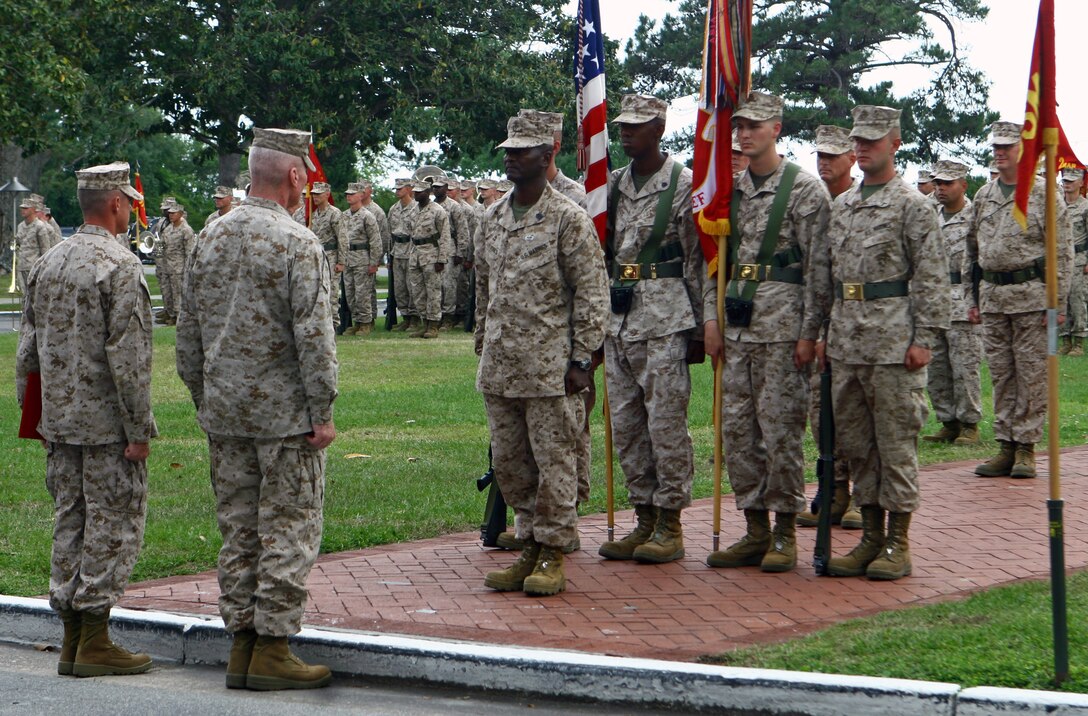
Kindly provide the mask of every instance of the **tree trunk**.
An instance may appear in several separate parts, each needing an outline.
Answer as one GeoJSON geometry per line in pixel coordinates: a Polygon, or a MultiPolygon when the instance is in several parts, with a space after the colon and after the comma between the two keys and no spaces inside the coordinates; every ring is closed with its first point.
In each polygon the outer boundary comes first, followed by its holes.
{"type": "Polygon", "coordinates": [[[233,188],[235,187],[240,171],[242,155],[238,153],[221,153],[218,155],[219,171],[219,181],[221,185],[233,188]]]}

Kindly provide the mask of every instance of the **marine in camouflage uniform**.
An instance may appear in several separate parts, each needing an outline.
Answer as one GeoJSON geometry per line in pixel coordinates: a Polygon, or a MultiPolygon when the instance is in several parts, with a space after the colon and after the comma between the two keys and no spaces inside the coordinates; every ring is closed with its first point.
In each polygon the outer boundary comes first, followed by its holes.
{"type": "Polygon", "coordinates": [[[416,337],[435,338],[438,334],[438,326],[442,312],[442,272],[446,269],[455,249],[451,235],[450,219],[446,211],[430,200],[430,184],[418,181],[411,185],[418,209],[411,215],[410,228],[411,246],[408,263],[408,281],[412,297],[412,303],[423,320],[409,335],[416,337]]]}
{"type": "Polygon", "coordinates": [[[302,182],[310,138],[307,132],[256,128],[250,156],[251,192],[241,206],[203,231],[191,258],[177,330],[177,368],[196,405],[198,422],[208,436],[211,471],[223,544],[218,560],[219,608],[227,631],[235,636],[227,673],[227,686],[257,688],[305,688],[327,684],[330,672],[324,667],[309,667],[291,656],[285,638],[300,631],[306,595],[305,583],[321,544],[326,448],[334,438],[333,412],[338,370],[332,314],[331,272],[325,252],[314,234],[294,221],[283,207],[302,182]]]}
{"type": "Polygon", "coordinates": [[[459,316],[459,307],[457,301],[458,286],[463,272],[464,257],[468,253],[471,240],[470,226],[467,214],[468,210],[455,200],[448,198],[449,185],[452,180],[445,177],[436,177],[431,185],[434,197],[433,203],[447,212],[449,220],[453,251],[442,275],[442,300],[441,307],[442,317],[441,321],[443,330],[457,323],[459,316]]]}
{"type": "Polygon", "coordinates": [[[331,187],[326,182],[314,182],[311,191],[313,202],[310,218],[310,230],[319,238],[333,272],[331,286],[332,293],[331,302],[334,325],[339,333],[340,323],[339,307],[342,278],[347,252],[347,248],[340,231],[341,210],[329,202],[331,187]]]}
{"type": "MultiPolygon", "coordinates": [[[[990,133],[999,176],[976,192],[962,271],[970,276],[976,264],[981,273],[977,297],[971,292],[971,320],[982,320],[984,345],[993,386],[994,434],[1001,447],[999,454],[974,470],[978,476],[1035,477],[1034,444],[1042,439],[1047,406],[1046,375],[1047,337],[1045,267],[1045,179],[1037,176],[1030,193],[1026,230],[1021,227],[1012,214],[1020,149],[1021,125],[1010,122],[994,122],[990,133]]],[[[1066,306],[1075,254],[1065,205],[1057,202],[1058,306],[1066,306]]]]}
{"type": "MultiPolygon", "coordinates": [[[[848,128],[831,125],[817,126],[815,141],[818,173],[833,201],[855,187],[857,183],[851,174],[856,158],[848,128]]],[[[850,495],[850,474],[847,462],[837,445],[834,454],[834,489],[831,508],[831,521],[833,525],[840,525],[845,529],[862,529],[861,514],[850,495]]],[[[813,438],[818,444],[820,432],[821,393],[821,370],[812,370],[810,380],[809,423],[813,438]]],[[[818,492],[810,510],[797,514],[797,525],[807,527],[818,526],[818,507],[821,498],[818,492]]],[[[822,334],[817,343],[817,355],[821,355],[824,347],[822,334]]]]}
{"type": "Polygon", "coordinates": [[[617,122],[631,164],[610,176],[610,190],[617,198],[611,230],[611,268],[614,288],[622,274],[633,277],[623,284],[632,288],[629,309],[614,304],[605,339],[606,380],[615,445],[631,502],[635,507],[639,525],[623,539],[604,543],[598,552],[607,558],[666,563],[684,556],[680,514],[690,504],[694,453],[686,419],[691,386],[687,357],[693,341],[702,350],[702,280],[706,270],[691,211],[691,172],[685,168],[673,173],[678,162],[660,151],[667,104],[658,98],[641,95],[625,95],[617,122]],[[668,191],[674,176],[676,183],[663,237],[655,256],[640,261],[639,255],[650,236],[661,195],[668,191]]]}
{"type": "Polygon", "coordinates": [[[1066,311],[1067,319],[1061,330],[1063,341],[1060,353],[1079,357],[1084,355],[1084,340],[1088,333],[1088,279],[1085,275],[1088,271],[1088,199],[1081,195],[1085,177],[1085,170],[1068,168],[1062,171],[1063,185],[1075,254],[1074,265],[1070,281],[1068,305],[1066,311]]]}
{"type": "Polygon", "coordinates": [[[939,332],[949,328],[949,271],[941,232],[930,202],[896,175],[894,156],[900,145],[899,109],[859,105],[854,109],[851,136],[864,178],[861,185],[840,196],[833,204],[827,239],[831,270],[807,278],[823,284],[815,294],[834,297],[831,304],[806,306],[821,321],[830,314],[826,355],[833,365],[833,402],[837,438],[855,481],[854,496],[862,511],[863,537],[847,556],[831,558],[827,570],[838,577],[866,575],[875,579],[896,579],[910,574],[909,526],[912,513],[919,507],[917,437],[928,412],[925,395],[926,369],[939,332]]]}
{"type": "Polygon", "coordinates": [[[361,202],[364,192],[363,183],[349,183],[346,194],[350,209],[342,213],[339,225],[341,245],[346,247],[343,274],[347,304],[352,315],[353,326],[345,330],[344,335],[366,335],[370,333],[374,325],[375,276],[381,263],[384,252],[379,225],[374,213],[368,210],[361,202]]]}
{"type": "MultiPolygon", "coordinates": [[[[748,528],[743,538],[725,550],[715,551],[706,560],[713,567],[759,566],[766,572],[792,571],[797,561],[795,519],[805,506],[803,442],[809,391],[808,372],[820,326],[818,313],[805,311],[806,304],[827,302],[822,282],[805,280],[812,273],[826,272],[827,254],[817,250],[828,227],[829,197],[821,181],[781,158],[776,151],[784,103],[780,97],[753,91],[733,114],[742,149],[751,162],[733,186],[740,199],[731,220],[734,233],[730,240],[731,269],[726,300],[751,300],[750,322],[735,317],[722,326],[709,317],[703,326],[708,353],[725,362],[722,373],[722,435],[729,479],[736,497],[737,509],[743,510],[748,528]],[[775,202],[782,191],[788,191],[780,226],[769,254],[761,257],[775,202]],[[785,188],[787,172],[794,174],[791,188],[785,188]],[[776,513],[773,534],[768,516],[776,513]]],[[[704,282],[703,315],[716,316],[718,297],[717,280],[704,282]]]]}
{"type": "Polygon", "coordinates": [[[173,201],[166,208],[169,220],[166,226],[160,230],[158,243],[162,242],[162,274],[157,267],[156,272],[160,277],[160,286],[163,292],[164,312],[168,323],[176,323],[187,259],[195,240],[195,234],[184,217],[184,207],[173,201]],[[170,297],[167,307],[167,293],[170,297]]]}
{"type": "Polygon", "coordinates": [[[47,224],[37,218],[37,204],[31,196],[20,202],[20,212],[24,219],[18,226],[15,234],[18,283],[20,290],[25,296],[28,292],[27,283],[32,267],[37,260],[53,247],[53,235],[47,224]]]}
{"type": "Polygon", "coordinates": [[[412,214],[419,209],[412,196],[412,180],[408,178],[397,178],[394,185],[398,201],[389,209],[388,218],[391,235],[391,264],[390,269],[394,294],[398,310],[408,320],[399,322],[393,330],[402,331],[408,330],[420,321],[419,315],[412,302],[408,278],[408,264],[412,245],[410,237],[412,214]]]}
{"type": "MultiPolygon", "coordinates": [[[[373,186],[372,182],[363,180],[362,185],[363,206],[374,215],[378,225],[382,248],[382,253],[379,257],[379,267],[384,261],[384,257],[391,253],[392,239],[388,219],[385,211],[377,203],[372,200],[373,186]]],[[[371,293],[371,315],[377,316],[377,293],[375,288],[371,293]]]]}
{"type": "Polygon", "coordinates": [[[970,227],[973,210],[970,201],[966,197],[968,166],[958,162],[943,159],[935,164],[932,177],[936,188],[935,195],[939,203],[938,216],[942,227],[950,270],[952,311],[950,330],[938,335],[933,348],[933,357],[928,369],[928,391],[937,419],[944,424],[938,433],[923,437],[925,441],[973,445],[979,442],[978,424],[981,418],[981,379],[982,341],[980,327],[968,321],[971,285],[970,276],[965,280],[961,270],[965,248],[966,235],[970,227]]]}
{"type": "Polygon", "coordinates": [[[15,365],[19,405],[25,405],[28,374],[40,373],[42,414],[38,429],[47,444],[46,484],[55,506],[49,594],[50,606],[60,614],[65,629],[58,673],[84,676],[146,672],[152,662],[146,654],[132,654],[111,643],[107,630],[109,611],[122,595],[140,551],[146,517],[149,440],[158,434],[151,407],[151,301],[138,258],[114,238],[127,227],[133,201],[143,199],[129,184],[127,163],[118,163],[77,171],[77,188],[85,220],[79,231],[36,264],[29,277],[15,365]]]}
{"type": "Polygon", "coordinates": [[[526,545],[513,567],[487,574],[485,585],[504,591],[523,589],[529,594],[554,594],[565,589],[562,547],[575,541],[577,520],[574,447],[584,422],[583,402],[578,393],[590,384],[590,356],[603,340],[607,309],[607,283],[602,254],[587,213],[549,187],[544,173],[552,150],[547,126],[530,118],[514,117],[508,123],[508,139],[499,146],[505,149],[508,175],[515,181],[516,190],[489,212],[480,230],[482,238],[476,256],[476,347],[480,358],[476,388],[483,393],[490,428],[496,478],[505,500],[514,508],[516,534],[526,545]]]}
{"type": "Polygon", "coordinates": [[[230,211],[232,206],[233,194],[232,190],[228,187],[221,185],[216,188],[212,198],[217,209],[207,216],[203,225],[205,227],[209,226],[213,221],[224,216],[230,211]]]}

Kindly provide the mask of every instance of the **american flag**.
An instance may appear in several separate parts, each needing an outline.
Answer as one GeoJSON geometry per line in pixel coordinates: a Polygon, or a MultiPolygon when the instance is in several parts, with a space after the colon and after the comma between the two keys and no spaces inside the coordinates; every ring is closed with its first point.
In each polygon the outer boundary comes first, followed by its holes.
{"type": "Polygon", "coordinates": [[[603,246],[605,241],[607,214],[608,142],[604,63],[604,48],[598,0],[579,0],[574,70],[578,125],[578,168],[585,173],[586,205],[603,246]]]}

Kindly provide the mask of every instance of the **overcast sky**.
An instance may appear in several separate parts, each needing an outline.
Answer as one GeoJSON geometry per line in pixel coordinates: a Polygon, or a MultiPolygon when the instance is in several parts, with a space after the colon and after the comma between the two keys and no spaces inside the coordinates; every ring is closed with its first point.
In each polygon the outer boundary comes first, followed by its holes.
{"type": "MultiPolygon", "coordinates": [[[[1038,6],[1037,0],[989,0],[989,18],[984,22],[958,27],[958,43],[972,65],[982,70],[991,81],[990,106],[1006,119],[1022,123],[1026,102],[1027,84],[1038,6]]],[[[1074,150],[1084,162],[1088,160],[1088,93],[1079,81],[1088,62],[1079,44],[1088,41],[1083,30],[1088,26],[1088,2],[1084,0],[1055,0],[1059,115],[1074,150]]],[[[667,0],[599,0],[603,34],[624,44],[637,26],[640,13],[657,20],[667,13],[676,11],[677,3],[667,0]]],[[[926,84],[930,78],[925,72],[909,69],[892,69],[872,80],[887,79],[896,84],[899,93],[906,93],[926,84]]],[[[677,102],[668,120],[673,127],[694,122],[694,103],[677,102]]],[[[814,167],[815,163],[804,147],[791,147],[802,166],[814,167]]],[[[571,14],[577,13],[577,0],[569,0],[567,7],[571,14]]],[[[914,177],[914,169],[907,172],[908,180],[914,177]]]]}

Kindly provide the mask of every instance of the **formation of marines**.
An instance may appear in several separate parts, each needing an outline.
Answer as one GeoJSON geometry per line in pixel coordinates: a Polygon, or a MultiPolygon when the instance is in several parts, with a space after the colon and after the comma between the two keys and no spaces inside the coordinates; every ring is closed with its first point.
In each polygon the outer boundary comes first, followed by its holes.
{"type": "MultiPolygon", "coordinates": [[[[615,123],[629,164],[610,173],[607,237],[601,241],[586,210],[584,189],[556,168],[563,116],[530,109],[510,118],[502,150],[507,183],[462,181],[443,173],[395,180],[397,203],[381,212],[366,181],[347,185],[348,209],[333,207],[326,182],[311,186],[312,212],[304,207],[309,134],[289,129],[254,129],[247,197],[232,208],[229,188],[216,188],[216,210],[195,237],[177,200],[167,197],[158,255],[167,322],[177,323],[177,367],[206,433],[223,547],[219,556],[220,613],[233,640],[225,677],[229,688],[314,688],[330,683],[330,671],[292,655],[286,639],[301,630],[306,578],[321,546],[326,450],[336,436],[338,290],[342,281],[355,336],[374,330],[376,273],[387,258],[404,331],[428,339],[463,319],[473,295],[477,378],[490,428],[496,480],[516,519],[505,545],[521,551],[510,566],[484,576],[491,589],[549,596],[565,590],[564,555],[578,549],[577,508],[589,491],[589,415],[596,370],[603,360],[615,446],[637,522],[629,533],[598,548],[603,558],[665,564],[685,556],[681,513],[690,505],[695,460],[688,425],[690,366],[708,357],[722,368],[722,433],[728,476],[747,528],[735,543],[706,557],[709,567],[788,572],[797,566],[797,525],[814,525],[816,514],[805,510],[802,439],[817,405],[810,397],[813,365],[832,364],[832,407],[839,430],[832,518],[863,531],[856,547],[828,563],[830,574],[892,580],[911,575],[910,518],[920,507],[917,442],[931,402],[943,428],[925,440],[977,444],[983,347],[993,380],[997,455],[974,471],[981,477],[1033,477],[1045,410],[1044,179],[1035,180],[1026,231],[1011,218],[1021,126],[999,121],[991,128],[996,176],[968,201],[966,163],[942,159],[910,187],[896,172],[901,110],[871,105],[854,107],[851,128],[817,128],[818,177],[779,155],[784,99],[753,91],[734,114],[735,193],[723,296],[710,278],[691,209],[692,172],[661,149],[668,104],[655,96],[625,95],[615,123]]],[[[26,199],[19,245],[25,300],[17,363],[18,398],[23,405],[33,376],[40,376],[48,484],[57,509],[49,597],[65,628],[58,672],[82,676],[146,672],[151,658],[125,651],[108,637],[109,612],[123,592],[139,550],[146,512],[146,458],[157,431],[150,404],[151,301],[139,262],[117,240],[139,195],[129,184],[126,163],[80,170],[78,196],[85,222],[68,242],[37,216],[41,199],[26,199]]],[[[1088,327],[1084,303],[1088,202],[1080,196],[1084,171],[1066,171],[1066,204],[1059,209],[1059,294],[1069,313],[1062,350],[1079,356],[1088,327]]]]}

